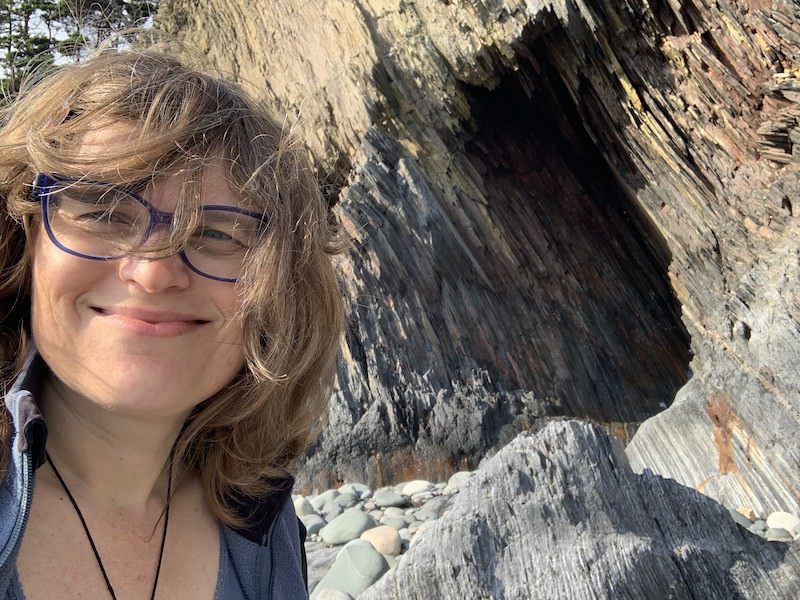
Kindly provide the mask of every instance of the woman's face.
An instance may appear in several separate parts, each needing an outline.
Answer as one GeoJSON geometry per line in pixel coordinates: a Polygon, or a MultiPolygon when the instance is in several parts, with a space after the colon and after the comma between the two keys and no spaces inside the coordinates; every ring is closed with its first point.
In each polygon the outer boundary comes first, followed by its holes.
{"type": "MultiPolygon", "coordinates": [[[[212,280],[192,272],[178,254],[150,261],[127,257],[111,261],[97,261],[74,256],[56,248],[42,228],[37,236],[33,255],[32,324],[34,342],[56,377],[72,390],[109,409],[155,418],[186,415],[198,404],[217,392],[238,373],[244,364],[242,321],[238,318],[239,296],[236,284],[212,280]]],[[[239,205],[227,183],[221,163],[214,162],[204,172],[202,191],[204,204],[239,205]]],[[[151,185],[142,195],[159,210],[173,212],[182,182],[180,177],[167,177],[151,185]]],[[[101,132],[85,139],[84,146],[101,152],[115,132],[101,132]]]]}

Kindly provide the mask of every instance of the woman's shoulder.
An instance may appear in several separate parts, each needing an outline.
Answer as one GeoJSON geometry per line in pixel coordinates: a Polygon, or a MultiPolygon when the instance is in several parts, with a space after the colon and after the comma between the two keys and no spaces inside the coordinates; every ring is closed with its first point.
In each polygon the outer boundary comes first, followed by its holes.
{"type": "Polygon", "coordinates": [[[271,598],[271,590],[282,590],[280,597],[290,600],[307,598],[307,572],[304,546],[305,530],[297,519],[291,497],[291,484],[286,488],[268,494],[256,501],[255,511],[248,527],[239,529],[223,525],[223,560],[229,560],[231,570],[237,574],[236,581],[249,593],[248,597],[271,598]]]}

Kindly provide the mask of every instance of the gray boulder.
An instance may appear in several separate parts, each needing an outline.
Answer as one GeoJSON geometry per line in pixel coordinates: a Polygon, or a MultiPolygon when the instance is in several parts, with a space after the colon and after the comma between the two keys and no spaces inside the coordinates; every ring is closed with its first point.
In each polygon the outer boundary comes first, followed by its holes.
{"type": "Polygon", "coordinates": [[[314,514],[309,515],[301,515],[299,518],[305,527],[308,535],[313,535],[318,533],[327,523],[321,516],[314,514]]]}
{"type": "Polygon", "coordinates": [[[330,570],[342,546],[329,546],[322,542],[306,541],[305,546],[307,559],[308,577],[308,589],[313,590],[319,582],[330,570]]]}
{"type": "Polygon", "coordinates": [[[316,600],[326,589],[335,589],[349,594],[354,598],[380,578],[389,568],[387,561],[367,540],[355,540],[350,542],[342,548],[329,572],[322,579],[311,594],[311,600],[316,600]]]}
{"type": "Polygon", "coordinates": [[[537,434],[523,433],[484,465],[471,484],[460,491],[448,513],[419,533],[394,569],[360,596],[358,600],[381,600],[385,598],[459,600],[466,598],[518,599],[541,598],[664,598],[668,591],[672,598],[796,598],[800,593],[800,560],[795,546],[767,542],[735,524],[726,509],[709,497],[648,472],[638,476],[631,471],[623,451],[601,430],[575,420],[550,424],[537,434]]]}
{"type": "Polygon", "coordinates": [[[394,507],[402,507],[409,506],[411,503],[408,497],[397,493],[391,490],[379,490],[374,494],[373,499],[374,503],[379,507],[383,508],[394,507]]]}
{"type": "Polygon", "coordinates": [[[323,541],[329,544],[336,545],[344,544],[352,540],[358,539],[363,532],[377,525],[375,521],[370,515],[366,514],[355,508],[351,508],[346,510],[327,525],[320,530],[320,535],[323,541]]]}

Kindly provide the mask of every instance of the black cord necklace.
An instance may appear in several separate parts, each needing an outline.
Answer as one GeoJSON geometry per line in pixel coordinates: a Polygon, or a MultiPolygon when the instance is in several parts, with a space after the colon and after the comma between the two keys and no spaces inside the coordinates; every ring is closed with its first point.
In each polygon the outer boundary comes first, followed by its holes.
{"type": "MultiPolygon", "coordinates": [[[[117,600],[115,593],[101,559],[98,551],[86,522],[78,505],[61,475],[52,461],[49,453],[45,452],[45,455],[48,462],[72,504],[80,520],[85,532],[112,599],[117,600]]],[[[164,516],[164,525],[160,547],[156,572],[150,599],[154,600],[158,583],[161,567],[167,531],[169,516],[171,486],[172,482],[172,461],[170,457],[167,495],[167,499],[164,516]]]]}

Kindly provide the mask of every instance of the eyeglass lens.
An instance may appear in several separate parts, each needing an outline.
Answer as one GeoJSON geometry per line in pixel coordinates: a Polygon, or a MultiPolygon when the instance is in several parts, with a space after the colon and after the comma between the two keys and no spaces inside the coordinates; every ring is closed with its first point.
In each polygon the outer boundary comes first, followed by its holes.
{"type": "MultiPolygon", "coordinates": [[[[44,199],[46,203],[45,210],[49,234],[57,244],[68,251],[85,257],[106,260],[130,254],[146,253],[146,243],[151,231],[151,214],[147,206],[136,196],[112,186],[71,182],[62,182],[50,187],[44,199]]],[[[254,246],[263,228],[262,220],[234,209],[203,207],[198,225],[192,231],[187,244],[181,249],[189,265],[200,274],[213,278],[233,280],[239,276],[248,250],[254,246]]]]}

